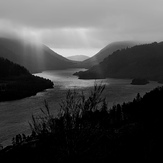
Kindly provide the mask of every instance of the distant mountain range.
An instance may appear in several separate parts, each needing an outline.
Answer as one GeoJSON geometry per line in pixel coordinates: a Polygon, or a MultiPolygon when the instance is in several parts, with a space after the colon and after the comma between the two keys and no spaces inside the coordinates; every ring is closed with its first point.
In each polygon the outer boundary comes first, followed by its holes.
{"type": "Polygon", "coordinates": [[[0,38],[0,57],[6,58],[13,62],[21,65],[28,69],[29,71],[33,73],[36,72],[40,72],[46,70],[66,69],[69,68],[76,67],[76,62],[72,61],[69,60],[56,53],[46,46],[41,44],[40,45],[36,45],[32,43],[28,42],[24,42],[23,40],[16,39],[0,38]]]}
{"type": "Polygon", "coordinates": [[[140,43],[132,41],[122,41],[120,42],[114,42],[110,44],[105,47],[92,57],[86,60],[81,63],[83,67],[88,68],[92,67],[93,66],[98,64],[103,61],[103,60],[114,52],[118,50],[120,50],[126,48],[132,47],[140,43]]]}
{"type": "Polygon", "coordinates": [[[150,80],[154,80],[162,82],[163,80],[163,42],[158,43],[154,42],[154,43],[135,46],[133,47],[120,50],[113,52],[113,54],[104,59],[101,63],[89,69],[88,71],[75,73],[75,75],[77,75],[82,79],[88,79],[105,78],[109,78],[107,77],[114,78],[144,78],[150,80]]]}
{"type": "Polygon", "coordinates": [[[89,59],[89,57],[85,55],[73,55],[75,56],[71,56],[67,57],[67,59],[75,61],[83,61],[87,59],[89,59]]]}
{"type": "Polygon", "coordinates": [[[0,38],[0,57],[2,57],[8,59],[13,62],[25,67],[26,68],[32,73],[41,72],[41,71],[50,70],[55,70],[71,68],[89,68],[100,63],[105,58],[111,54],[115,51],[124,48],[131,47],[137,44],[136,42],[127,41],[119,42],[115,42],[108,45],[98,52],[97,54],[90,58],[84,55],[77,55],[66,58],[58,54],[53,51],[48,47],[45,45],[41,44],[37,45],[20,39],[6,38],[0,38]]]}

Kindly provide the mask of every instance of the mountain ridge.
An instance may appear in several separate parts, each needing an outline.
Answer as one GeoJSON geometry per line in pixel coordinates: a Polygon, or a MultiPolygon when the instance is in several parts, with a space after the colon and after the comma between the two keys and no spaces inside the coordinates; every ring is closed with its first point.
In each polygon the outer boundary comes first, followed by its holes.
{"type": "Polygon", "coordinates": [[[95,66],[84,72],[78,72],[74,74],[78,76],[79,76],[80,79],[89,79],[106,78],[110,77],[111,78],[132,78],[130,79],[137,78],[144,78],[148,80],[163,81],[163,75],[162,77],[163,71],[163,42],[159,43],[155,42],[150,44],[139,45],[129,48],[120,50],[115,52],[111,55],[104,59],[100,64],[95,66]]]}
{"type": "Polygon", "coordinates": [[[33,43],[27,42],[23,42],[23,40],[15,39],[4,38],[0,38],[0,57],[2,57],[8,59],[13,62],[21,65],[28,69],[31,73],[40,72],[45,70],[58,69],[62,69],[71,68],[76,66],[76,62],[72,61],[69,60],[51,50],[50,48],[45,45],[40,44],[38,45],[34,45],[33,43]]]}
{"type": "Polygon", "coordinates": [[[103,61],[103,60],[114,52],[118,50],[120,50],[124,48],[131,47],[136,45],[140,43],[136,42],[137,41],[117,41],[119,42],[114,42],[109,44],[100,50],[100,51],[90,58],[82,62],[82,65],[86,68],[91,68],[91,67],[96,65],[103,61]]]}

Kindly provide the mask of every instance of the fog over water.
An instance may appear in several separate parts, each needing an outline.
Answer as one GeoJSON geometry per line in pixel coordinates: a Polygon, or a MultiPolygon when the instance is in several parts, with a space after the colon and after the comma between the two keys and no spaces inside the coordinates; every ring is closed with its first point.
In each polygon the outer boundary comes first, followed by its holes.
{"type": "MultiPolygon", "coordinates": [[[[0,105],[0,144],[5,146],[11,144],[11,140],[14,135],[21,133],[30,134],[30,130],[28,122],[30,122],[32,114],[36,115],[41,113],[39,108],[44,108],[44,100],[48,100],[47,101],[49,105],[51,113],[57,114],[60,102],[65,98],[65,95],[68,89],[75,89],[78,91],[83,91],[87,94],[92,88],[95,82],[95,80],[80,80],[75,76],[71,75],[75,72],[80,70],[78,69],[67,69],[69,70],[47,71],[36,74],[34,74],[49,79],[54,82],[54,88],[39,93],[35,96],[30,97],[19,100],[7,102],[1,102],[0,105]]],[[[114,104],[121,103],[125,101],[131,101],[135,97],[138,92],[142,95],[156,87],[162,85],[152,81],[151,80],[150,84],[139,86],[131,85],[131,79],[108,79],[100,80],[96,80],[97,84],[101,82],[106,85],[106,89],[104,90],[103,95],[107,97],[108,107],[110,107],[114,104]]]]}

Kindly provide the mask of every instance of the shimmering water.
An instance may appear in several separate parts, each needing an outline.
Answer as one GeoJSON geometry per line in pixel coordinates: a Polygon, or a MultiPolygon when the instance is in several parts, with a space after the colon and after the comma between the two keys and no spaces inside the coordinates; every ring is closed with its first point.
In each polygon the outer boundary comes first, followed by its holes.
{"type": "MultiPolygon", "coordinates": [[[[28,122],[31,122],[31,114],[40,114],[40,108],[44,108],[44,100],[47,100],[51,111],[55,114],[57,113],[59,107],[59,103],[63,100],[68,89],[76,89],[79,91],[83,90],[84,92],[88,93],[91,88],[93,87],[95,80],[80,80],[75,76],[71,75],[75,72],[80,70],[78,69],[67,69],[69,70],[47,71],[36,74],[34,74],[49,79],[54,82],[54,89],[49,89],[43,92],[41,92],[34,96],[19,100],[7,102],[1,102],[0,105],[0,144],[5,146],[10,144],[13,136],[20,133],[30,134],[30,130],[28,122]]],[[[103,95],[107,97],[108,105],[110,108],[113,104],[120,103],[127,101],[131,101],[135,97],[138,92],[142,95],[156,87],[162,85],[155,82],[150,82],[150,84],[142,86],[135,86],[130,84],[132,80],[122,79],[109,79],[102,80],[96,80],[96,82],[103,82],[106,86],[106,88],[103,95]]]]}

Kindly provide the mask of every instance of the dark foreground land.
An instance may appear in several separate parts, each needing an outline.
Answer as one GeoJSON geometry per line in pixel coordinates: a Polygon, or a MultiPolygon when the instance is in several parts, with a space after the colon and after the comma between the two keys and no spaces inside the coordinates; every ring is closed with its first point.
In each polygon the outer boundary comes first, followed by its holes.
{"type": "Polygon", "coordinates": [[[49,88],[53,88],[53,82],[50,81],[50,80],[39,77],[37,77],[33,75],[26,75],[24,76],[14,77],[6,79],[6,78],[2,80],[1,78],[0,83],[0,102],[2,101],[6,101],[15,100],[27,97],[34,95],[38,94],[37,93],[49,88]]]}
{"type": "Polygon", "coordinates": [[[25,68],[6,59],[2,58],[0,58],[0,102],[3,101],[15,100],[27,97],[34,95],[39,92],[49,88],[53,88],[53,82],[50,81],[50,80],[39,77],[33,75],[25,68]]]}
{"type": "Polygon", "coordinates": [[[105,86],[95,86],[88,98],[83,95],[85,94],[70,91],[68,92],[65,100],[61,104],[61,110],[57,117],[55,117],[51,114],[47,102],[45,105],[46,110],[42,110],[42,115],[38,117],[33,116],[31,124],[30,124],[32,132],[31,136],[26,136],[20,134],[13,138],[13,145],[5,148],[0,152],[0,160],[3,162],[79,162],[121,162],[129,163],[161,162],[160,158],[162,157],[161,143],[162,139],[162,112],[163,104],[162,100],[163,94],[163,87],[159,87],[146,94],[142,97],[138,94],[135,99],[131,102],[116,105],[111,108],[111,110],[108,110],[106,100],[100,96],[105,86]]]}

